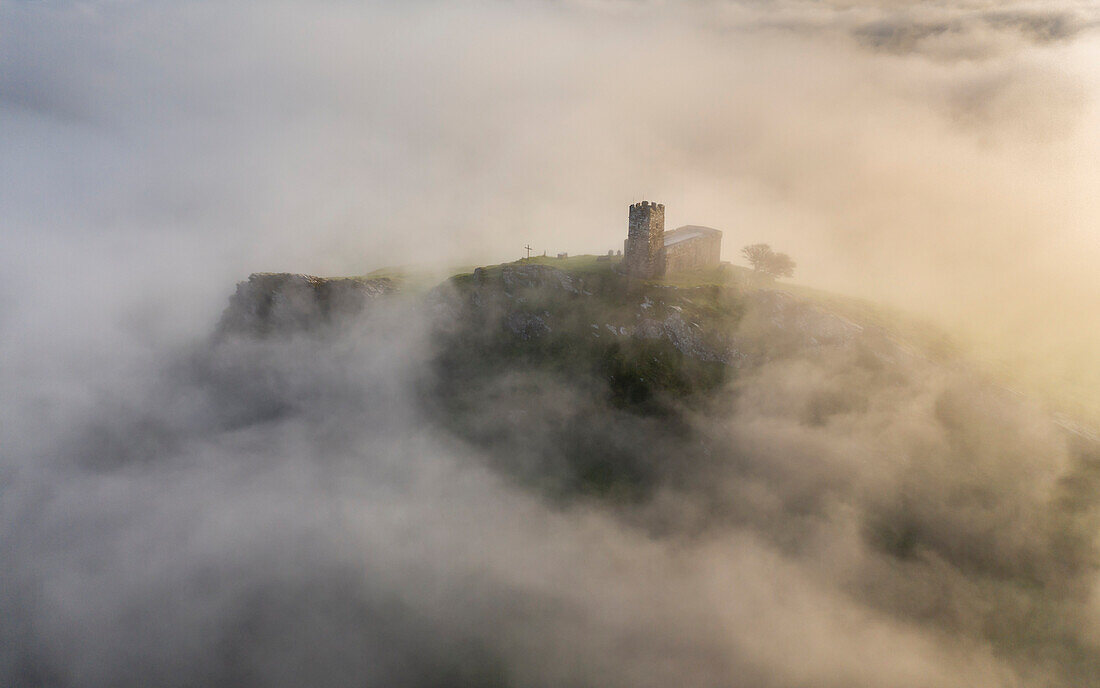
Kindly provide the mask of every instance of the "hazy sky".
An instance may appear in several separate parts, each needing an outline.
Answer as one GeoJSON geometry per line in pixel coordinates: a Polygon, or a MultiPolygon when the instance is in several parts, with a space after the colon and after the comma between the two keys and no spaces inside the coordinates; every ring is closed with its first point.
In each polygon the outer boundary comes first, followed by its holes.
{"type": "Polygon", "coordinates": [[[1084,325],[1100,305],[1095,266],[1100,259],[1100,108],[1100,10],[1093,2],[629,2],[558,2],[7,2],[0,4],[0,233],[0,303],[18,311],[29,283],[46,299],[56,275],[91,287],[77,297],[63,289],[49,307],[104,320],[152,316],[170,331],[180,320],[213,323],[233,282],[256,270],[352,275],[392,264],[481,265],[519,257],[524,243],[549,252],[600,252],[622,245],[628,203],[646,197],[667,203],[669,224],[703,223],[725,230],[724,258],[736,261],[740,245],[764,240],[796,257],[800,281],[932,313],[952,325],[981,323],[1003,340],[1028,341],[1032,359],[1086,357],[1100,335],[1084,325]],[[158,316],[160,297],[178,304],[171,318],[158,316]]]}

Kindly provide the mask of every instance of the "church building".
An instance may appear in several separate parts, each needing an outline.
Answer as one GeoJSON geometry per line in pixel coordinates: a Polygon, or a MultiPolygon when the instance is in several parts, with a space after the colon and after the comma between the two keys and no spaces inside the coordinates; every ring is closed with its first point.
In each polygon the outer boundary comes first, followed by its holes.
{"type": "Polygon", "coordinates": [[[668,274],[703,268],[717,267],[720,261],[722,232],[716,229],[695,225],[683,226],[666,233],[664,229],[664,205],[643,200],[630,206],[628,230],[628,236],[625,242],[622,269],[626,274],[644,279],[654,279],[668,274]]]}

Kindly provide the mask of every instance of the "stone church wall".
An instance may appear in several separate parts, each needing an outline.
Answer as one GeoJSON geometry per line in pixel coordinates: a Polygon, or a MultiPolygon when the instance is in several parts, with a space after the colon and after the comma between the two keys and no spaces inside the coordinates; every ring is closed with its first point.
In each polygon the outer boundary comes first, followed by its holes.
{"type": "Polygon", "coordinates": [[[665,252],[666,272],[671,273],[696,269],[717,267],[720,261],[721,242],[722,236],[720,232],[711,230],[712,232],[703,233],[699,236],[666,245],[665,252]]]}

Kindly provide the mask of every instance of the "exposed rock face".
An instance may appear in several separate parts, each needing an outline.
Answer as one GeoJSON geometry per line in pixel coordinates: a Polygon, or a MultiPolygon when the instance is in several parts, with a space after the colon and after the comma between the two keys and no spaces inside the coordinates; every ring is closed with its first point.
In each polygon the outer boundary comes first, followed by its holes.
{"type": "Polygon", "coordinates": [[[395,286],[390,279],[342,278],[331,279],[291,273],[254,273],[245,281],[239,282],[219,325],[219,332],[257,335],[293,333],[332,324],[342,318],[357,315],[372,301],[395,290],[395,286]]]}
{"type": "Polygon", "coordinates": [[[528,340],[540,337],[552,331],[547,323],[545,317],[533,314],[517,312],[507,314],[505,321],[507,329],[513,334],[524,340],[528,340]]]}
{"type": "Polygon", "coordinates": [[[575,294],[579,293],[578,281],[566,272],[550,266],[538,264],[523,264],[519,265],[506,265],[502,267],[501,279],[505,292],[512,293],[520,289],[528,289],[547,288],[560,290],[575,294]]]}
{"type": "Polygon", "coordinates": [[[759,290],[747,294],[746,318],[741,330],[752,327],[770,336],[770,342],[775,349],[809,349],[828,346],[846,346],[863,332],[863,328],[837,315],[810,304],[798,300],[789,293],[781,291],[759,290]]]}

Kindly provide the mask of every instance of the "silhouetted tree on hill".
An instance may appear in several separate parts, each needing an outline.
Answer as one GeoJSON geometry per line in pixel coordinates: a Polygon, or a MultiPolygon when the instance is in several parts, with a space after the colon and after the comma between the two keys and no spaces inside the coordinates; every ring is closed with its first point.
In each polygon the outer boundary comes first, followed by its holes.
{"type": "Polygon", "coordinates": [[[742,253],[753,268],[754,274],[765,275],[770,278],[785,277],[791,277],[797,264],[788,254],[775,252],[768,244],[759,243],[746,246],[742,249],[742,253]]]}
{"type": "Polygon", "coordinates": [[[774,277],[792,277],[796,264],[794,260],[786,253],[780,253],[776,252],[771,254],[767,259],[763,268],[766,273],[774,277]]]}
{"type": "Polygon", "coordinates": [[[742,249],[742,253],[753,268],[754,272],[759,272],[765,263],[769,255],[773,253],[771,247],[767,244],[760,243],[746,246],[742,249]]]}

